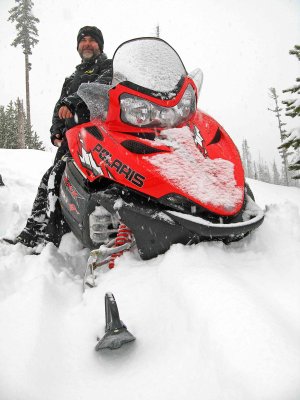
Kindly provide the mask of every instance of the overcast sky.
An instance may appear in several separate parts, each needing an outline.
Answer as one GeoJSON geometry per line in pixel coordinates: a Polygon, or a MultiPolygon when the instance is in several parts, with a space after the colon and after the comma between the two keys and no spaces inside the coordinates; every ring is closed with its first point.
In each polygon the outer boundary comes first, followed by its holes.
{"type": "MultiPolygon", "coordinates": [[[[279,134],[274,114],[267,109],[274,106],[268,95],[268,89],[275,86],[282,100],[287,97],[280,91],[295,84],[296,77],[300,75],[300,64],[296,57],[289,55],[289,50],[300,43],[300,0],[150,0],[83,0],[34,0],[33,14],[39,18],[39,42],[33,50],[30,78],[31,87],[32,125],[39,135],[48,145],[49,130],[54,105],[59,96],[64,78],[73,72],[80,59],[76,50],[76,38],[79,28],[85,25],[96,25],[102,30],[105,41],[104,49],[109,58],[121,42],[135,37],[155,35],[155,27],[159,22],[161,36],[175,48],[189,71],[199,66],[205,75],[198,106],[219,121],[240,148],[243,138],[247,139],[254,156],[258,158],[259,152],[267,161],[280,160],[276,148],[279,144],[279,134]]],[[[7,20],[9,11],[15,4],[15,0],[0,0],[0,74],[1,78],[0,105],[7,105],[10,100],[15,100],[18,96],[25,99],[24,58],[21,49],[9,46],[16,36],[15,26],[7,20]]],[[[297,122],[290,118],[284,118],[288,129],[296,126],[297,122]]]]}

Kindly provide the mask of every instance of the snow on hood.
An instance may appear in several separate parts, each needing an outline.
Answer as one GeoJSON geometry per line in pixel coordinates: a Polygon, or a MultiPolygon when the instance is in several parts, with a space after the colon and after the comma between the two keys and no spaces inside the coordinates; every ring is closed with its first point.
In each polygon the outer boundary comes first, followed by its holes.
{"type": "Polygon", "coordinates": [[[174,150],[172,153],[160,153],[147,158],[150,163],[156,167],[160,174],[166,178],[173,184],[189,195],[201,201],[201,203],[209,203],[215,206],[222,206],[229,211],[233,208],[240,202],[243,195],[243,187],[236,187],[236,181],[234,177],[234,163],[220,158],[216,159],[205,158],[196,147],[193,138],[193,134],[188,127],[179,128],[164,130],[162,133],[165,139],[158,139],[162,144],[172,146],[174,150]]]}

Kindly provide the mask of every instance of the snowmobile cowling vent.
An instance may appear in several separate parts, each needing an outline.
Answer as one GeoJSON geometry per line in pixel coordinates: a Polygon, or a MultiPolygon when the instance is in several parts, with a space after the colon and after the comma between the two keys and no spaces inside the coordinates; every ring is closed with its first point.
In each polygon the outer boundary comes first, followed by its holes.
{"type": "Polygon", "coordinates": [[[207,144],[210,145],[215,144],[219,142],[221,138],[221,130],[218,128],[216,132],[214,137],[210,143],[207,144]]]}
{"type": "Polygon", "coordinates": [[[129,151],[136,154],[149,154],[156,153],[164,151],[159,149],[158,149],[133,140],[126,140],[121,143],[123,147],[124,147],[129,151]]]}
{"type": "Polygon", "coordinates": [[[88,126],[90,127],[85,127],[86,132],[87,131],[99,140],[103,141],[103,139],[104,139],[102,134],[96,126],[88,126]]]}

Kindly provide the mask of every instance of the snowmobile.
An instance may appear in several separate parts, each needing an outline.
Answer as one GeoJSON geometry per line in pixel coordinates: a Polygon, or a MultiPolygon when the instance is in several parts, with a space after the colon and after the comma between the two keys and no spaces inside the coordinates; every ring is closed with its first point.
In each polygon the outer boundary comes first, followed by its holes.
{"type": "Polygon", "coordinates": [[[81,85],[78,93],[89,107],[92,121],[69,129],[66,134],[71,155],[67,163],[60,189],[60,202],[64,217],[75,235],[87,247],[94,250],[104,244],[104,252],[111,253],[113,249],[122,250],[117,243],[130,241],[136,246],[142,259],[149,259],[165,252],[175,243],[191,244],[209,240],[221,240],[227,243],[241,239],[263,222],[264,213],[254,202],[253,194],[245,183],[244,171],[238,150],[222,126],[211,117],[196,108],[199,93],[202,83],[202,72],[198,69],[188,74],[177,52],[164,40],[156,38],[140,38],[126,41],[118,47],[113,58],[113,77],[111,86],[92,83],[81,85]]]}
{"type": "Polygon", "coordinates": [[[95,282],[94,272],[97,267],[107,264],[113,268],[115,257],[134,246],[142,259],[150,259],[165,252],[175,243],[192,244],[210,240],[218,240],[227,243],[242,239],[263,222],[264,214],[254,201],[253,194],[245,182],[243,167],[237,148],[222,126],[210,116],[197,108],[197,102],[202,82],[202,73],[199,68],[188,74],[181,59],[175,50],[162,39],[152,37],[129,40],[118,47],[113,58],[113,77],[111,86],[95,82],[81,85],[78,94],[88,106],[91,116],[90,122],[70,128],[66,134],[71,155],[67,162],[60,189],[60,202],[63,214],[72,231],[83,244],[91,250],[84,282],[93,286],[95,282]]]}

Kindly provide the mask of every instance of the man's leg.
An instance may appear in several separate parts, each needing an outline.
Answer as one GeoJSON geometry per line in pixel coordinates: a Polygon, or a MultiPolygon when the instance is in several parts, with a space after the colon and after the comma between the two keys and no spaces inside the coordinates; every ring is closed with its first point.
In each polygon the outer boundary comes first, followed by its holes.
{"type": "Polygon", "coordinates": [[[48,182],[47,205],[46,214],[47,212],[47,225],[45,228],[45,240],[54,243],[58,247],[60,243],[62,237],[65,233],[70,232],[70,229],[63,217],[61,209],[59,202],[59,190],[62,177],[66,164],[66,160],[63,156],[54,166],[50,174],[48,182]]]}
{"type": "MultiPolygon", "coordinates": [[[[63,141],[63,145],[57,151],[53,166],[50,167],[43,176],[39,186],[38,190],[33,206],[30,217],[28,219],[25,227],[15,240],[9,242],[15,243],[19,242],[29,247],[34,247],[39,244],[44,242],[46,230],[49,223],[49,215],[47,214],[48,204],[48,193],[49,191],[48,186],[49,182],[49,178],[53,170],[57,164],[68,150],[67,143],[63,141]]],[[[59,191],[59,186],[57,190],[59,191]]]]}
{"type": "Polygon", "coordinates": [[[51,166],[46,172],[43,176],[38,189],[36,197],[34,201],[33,206],[30,217],[28,219],[25,227],[19,235],[17,236],[16,241],[30,247],[34,247],[43,241],[45,227],[47,226],[48,221],[48,217],[46,212],[47,202],[47,192],[48,180],[52,170],[54,166],[51,166]]]}

